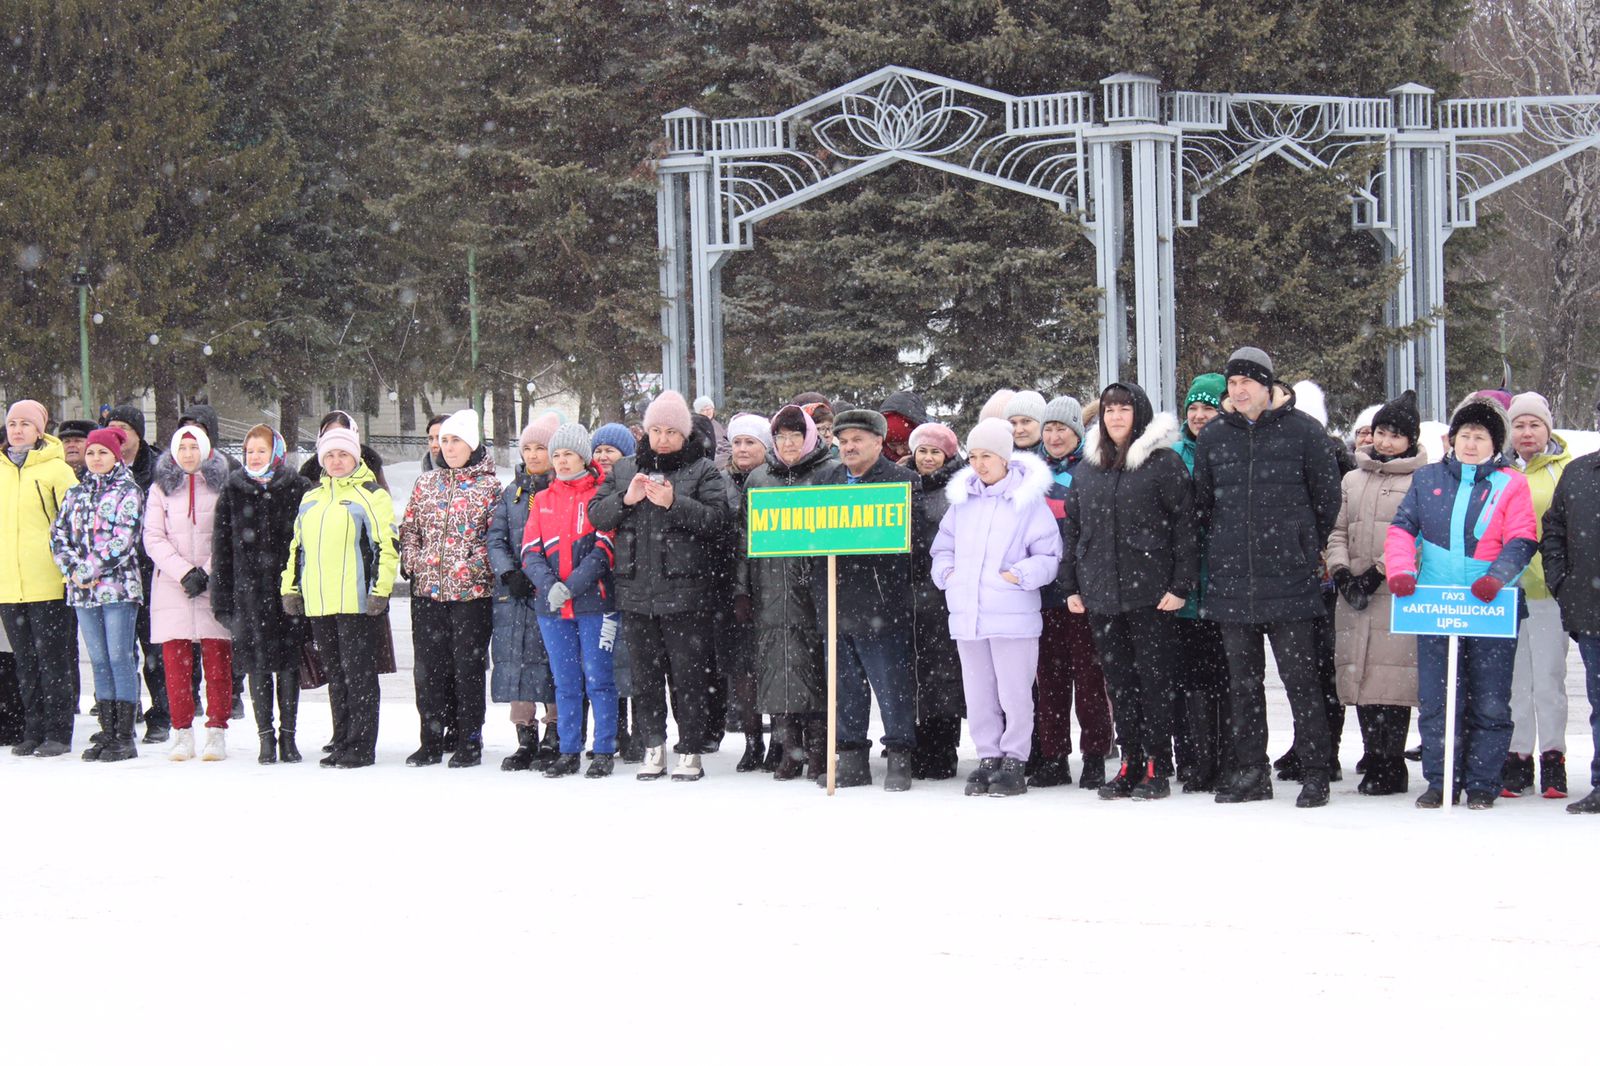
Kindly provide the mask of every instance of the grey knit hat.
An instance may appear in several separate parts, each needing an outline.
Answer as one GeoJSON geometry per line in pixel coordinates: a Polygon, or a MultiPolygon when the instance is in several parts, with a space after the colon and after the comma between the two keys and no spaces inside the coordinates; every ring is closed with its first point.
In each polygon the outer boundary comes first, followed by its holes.
{"type": "Polygon", "coordinates": [[[548,450],[551,455],[560,450],[569,450],[579,455],[586,466],[592,461],[592,448],[590,432],[578,422],[567,422],[556,428],[549,441],[548,450]]]}
{"type": "Polygon", "coordinates": [[[1075,399],[1069,396],[1058,396],[1049,401],[1044,407],[1043,416],[1040,420],[1042,424],[1052,422],[1061,423],[1071,430],[1081,442],[1085,435],[1085,428],[1083,424],[1081,404],[1075,399]]]}
{"type": "Polygon", "coordinates": [[[1245,376],[1269,388],[1275,380],[1275,370],[1272,358],[1268,353],[1257,347],[1246,346],[1236,349],[1229,357],[1224,371],[1226,377],[1245,376]]]}
{"type": "Polygon", "coordinates": [[[1032,390],[1024,390],[1015,393],[1004,407],[1003,417],[1007,419],[1018,416],[1034,419],[1042,423],[1047,405],[1042,394],[1032,390]]]}

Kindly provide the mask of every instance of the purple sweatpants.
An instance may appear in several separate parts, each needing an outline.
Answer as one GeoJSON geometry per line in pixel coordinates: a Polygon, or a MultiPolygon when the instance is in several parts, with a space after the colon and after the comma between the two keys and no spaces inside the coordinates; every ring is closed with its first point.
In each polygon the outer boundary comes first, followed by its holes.
{"type": "Polygon", "coordinates": [[[969,729],[980,758],[1006,757],[1026,761],[1030,752],[1034,722],[1033,686],[1038,664],[1039,638],[988,638],[976,640],[958,640],[969,729]]]}

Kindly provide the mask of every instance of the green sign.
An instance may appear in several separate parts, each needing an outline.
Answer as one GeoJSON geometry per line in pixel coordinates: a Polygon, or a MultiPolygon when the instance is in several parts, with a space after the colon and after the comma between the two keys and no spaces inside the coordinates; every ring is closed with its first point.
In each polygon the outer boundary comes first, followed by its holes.
{"type": "Polygon", "coordinates": [[[910,552],[911,518],[910,512],[911,486],[908,481],[876,484],[755,488],[748,492],[746,504],[748,555],[752,557],[902,553],[910,552]]]}

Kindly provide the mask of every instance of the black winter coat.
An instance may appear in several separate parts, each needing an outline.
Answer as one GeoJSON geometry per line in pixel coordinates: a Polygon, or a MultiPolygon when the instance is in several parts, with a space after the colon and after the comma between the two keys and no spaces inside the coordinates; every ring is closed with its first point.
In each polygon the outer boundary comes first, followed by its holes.
{"type": "MultiPolygon", "coordinates": [[[[825,632],[818,624],[819,610],[814,600],[813,571],[826,569],[823,559],[808,556],[751,558],[744,554],[748,544],[741,528],[736,584],[738,591],[751,596],[759,659],[757,705],[762,714],[822,714],[826,711],[825,632]]],[[[772,455],[767,466],[750,473],[745,489],[823,484],[839,464],[831,456],[829,446],[819,441],[813,451],[790,468],[772,455]]]]}
{"type": "Polygon", "coordinates": [[[919,720],[927,716],[964,717],[965,709],[959,654],[949,629],[949,612],[945,593],[934,584],[932,577],[931,546],[950,503],[944,491],[951,478],[966,467],[968,461],[956,456],[932,474],[922,476],[922,491],[917,499],[912,540],[915,584],[913,590],[914,631],[919,720]]]}
{"type": "Polygon", "coordinates": [[[616,556],[614,573],[621,611],[658,616],[714,610],[726,533],[731,520],[726,483],[696,435],[689,436],[681,450],[664,456],[653,452],[647,439],[640,442],[636,455],[618,460],[590,505],[590,520],[596,528],[613,530],[616,556]],[[631,506],[623,501],[629,485],[636,472],[661,473],[674,488],[674,503],[666,511],[645,499],[631,506]]]}
{"type": "Polygon", "coordinates": [[[1574,457],[1565,468],[1555,490],[1551,504],[1542,519],[1543,529],[1540,547],[1546,584],[1560,605],[1563,626],[1569,633],[1600,634],[1600,452],[1574,457]]]}
{"type": "MultiPolygon", "coordinates": [[[[910,627],[913,620],[912,597],[916,582],[910,554],[840,555],[837,562],[838,588],[838,633],[844,637],[871,636],[893,629],[910,627]]],[[[921,477],[880,454],[879,460],[855,483],[863,484],[908,482],[912,484],[911,513],[914,517],[921,508],[921,477]]],[[[813,595],[818,607],[820,624],[826,627],[827,567],[819,564],[813,572],[813,595]]],[[[849,475],[848,470],[841,462],[818,484],[847,484],[849,475]]]]}
{"type": "Polygon", "coordinates": [[[510,484],[503,490],[488,530],[487,549],[495,578],[492,615],[490,698],[497,702],[554,702],[554,684],[533,598],[514,599],[504,579],[510,571],[521,571],[521,552],[530,506],[535,494],[548,486],[551,474],[531,475],[520,463],[510,484]]]}
{"type": "Polygon", "coordinates": [[[1170,445],[1178,439],[1179,427],[1172,413],[1153,414],[1143,392],[1136,392],[1135,434],[1120,471],[1099,466],[1100,423],[1086,437],[1083,461],[1076,465],[1067,495],[1063,531],[1064,588],[1068,595],[1081,595],[1089,612],[1113,615],[1156,605],[1166,592],[1187,600],[1196,586],[1198,563],[1191,486],[1186,466],[1170,445]]]}
{"type": "Polygon", "coordinates": [[[302,646],[310,638],[306,619],[284,614],[279,590],[301,501],[311,484],[289,468],[281,468],[262,486],[241,469],[230,472],[218,500],[214,518],[211,577],[209,587],[212,612],[218,619],[231,618],[234,664],[239,673],[277,672],[299,666],[302,646]]]}
{"type": "Polygon", "coordinates": [[[1315,419],[1295,409],[1293,392],[1275,383],[1271,405],[1253,425],[1225,399],[1222,413],[1202,430],[1196,444],[1194,487],[1198,519],[1207,529],[1208,584],[1201,616],[1224,623],[1264,623],[1321,617],[1328,613],[1321,586],[1321,554],[1337,518],[1341,500],[1339,471],[1323,428],[1315,419]]]}

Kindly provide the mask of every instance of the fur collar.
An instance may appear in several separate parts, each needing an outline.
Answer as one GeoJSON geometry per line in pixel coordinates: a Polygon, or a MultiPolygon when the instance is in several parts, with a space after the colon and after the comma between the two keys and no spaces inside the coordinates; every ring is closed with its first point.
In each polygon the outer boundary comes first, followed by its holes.
{"type": "MultiPolygon", "coordinates": [[[[1170,412],[1158,412],[1152,419],[1143,432],[1131,445],[1123,468],[1128,471],[1138,470],[1157,449],[1172,447],[1178,440],[1180,431],[1176,417],[1170,412]]],[[[1083,462],[1099,467],[1099,445],[1102,426],[1098,421],[1089,431],[1085,441],[1083,462]]]]}
{"type": "MultiPolygon", "coordinates": [[[[1286,408],[1295,409],[1295,396],[1291,389],[1279,382],[1274,382],[1270,391],[1270,397],[1268,406],[1263,415],[1270,411],[1275,411],[1286,408]]],[[[1225,396],[1220,410],[1226,413],[1236,413],[1235,407],[1230,397],[1225,396]]]]}
{"type": "MultiPolygon", "coordinates": [[[[1044,499],[1054,480],[1046,463],[1030,452],[1015,451],[1009,463],[1011,473],[1020,475],[1003,493],[1016,510],[1021,510],[1044,499]]],[[[944,490],[947,500],[953,505],[960,505],[977,492],[981,485],[975,470],[969,466],[952,476],[944,490]]]]}
{"type": "MultiPolygon", "coordinates": [[[[161,453],[156,465],[155,483],[169,496],[181,485],[185,472],[170,452],[161,453]]],[[[229,473],[229,468],[224,454],[215,450],[202,462],[199,472],[206,485],[214,491],[220,492],[226,483],[229,473]]]]}

